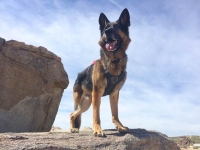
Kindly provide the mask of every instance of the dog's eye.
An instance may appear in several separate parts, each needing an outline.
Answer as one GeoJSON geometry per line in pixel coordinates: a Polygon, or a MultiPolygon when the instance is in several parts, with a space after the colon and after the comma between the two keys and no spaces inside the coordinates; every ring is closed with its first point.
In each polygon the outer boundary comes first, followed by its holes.
{"type": "Polygon", "coordinates": [[[119,28],[119,26],[117,25],[115,25],[113,26],[114,30],[118,30],[119,28]]]}

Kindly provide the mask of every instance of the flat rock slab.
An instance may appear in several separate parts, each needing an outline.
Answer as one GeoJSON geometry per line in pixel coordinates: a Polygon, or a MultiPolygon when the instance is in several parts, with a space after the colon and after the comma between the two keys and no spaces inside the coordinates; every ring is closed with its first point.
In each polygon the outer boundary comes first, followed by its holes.
{"type": "Polygon", "coordinates": [[[103,138],[101,137],[97,137],[93,136],[92,131],[80,131],[80,133],[60,132],[50,132],[28,133],[4,133],[0,134],[0,150],[20,150],[25,149],[30,150],[55,149],[64,150],[87,149],[91,150],[93,149],[98,150],[98,149],[121,150],[180,150],[176,143],[172,141],[166,136],[162,134],[157,132],[149,131],[142,129],[130,129],[130,133],[124,134],[120,134],[115,130],[104,130],[107,136],[103,138]]]}

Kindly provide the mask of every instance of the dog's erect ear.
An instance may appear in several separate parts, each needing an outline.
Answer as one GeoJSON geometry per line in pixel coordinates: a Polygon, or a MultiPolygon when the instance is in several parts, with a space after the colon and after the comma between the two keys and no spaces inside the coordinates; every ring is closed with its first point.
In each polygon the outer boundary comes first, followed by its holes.
{"type": "Polygon", "coordinates": [[[128,28],[130,25],[130,17],[129,12],[127,8],[125,8],[122,12],[119,18],[119,21],[123,26],[128,28]]]}
{"type": "Polygon", "coordinates": [[[98,28],[102,31],[103,30],[105,26],[109,21],[105,15],[104,13],[101,13],[99,17],[99,22],[100,28],[98,28]]]}

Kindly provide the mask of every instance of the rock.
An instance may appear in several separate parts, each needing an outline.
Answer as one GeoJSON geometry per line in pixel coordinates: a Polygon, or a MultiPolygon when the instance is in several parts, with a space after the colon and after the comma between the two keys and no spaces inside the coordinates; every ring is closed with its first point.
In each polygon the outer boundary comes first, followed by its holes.
{"type": "Polygon", "coordinates": [[[83,131],[92,131],[92,128],[85,126],[87,127],[84,127],[80,130],[83,131]]]}
{"type": "Polygon", "coordinates": [[[0,149],[15,149],[20,150],[24,149],[31,150],[33,149],[36,150],[47,149],[45,150],[56,149],[68,150],[85,149],[93,149],[98,150],[102,149],[117,150],[180,150],[180,148],[172,141],[168,138],[163,136],[156,132],[147,131],[143,129],[131,129],[129,134],[120,134],[115,130],[106,130],[107,137],[104,138],[92,136],[92,131],[80,131],[80,133],[61,132],[57,132],[29,133],[8,133],[0,134],[0,149]]]}
{"type": "Polygon", "coordinates": [[[60,58],[54,54],[43,47],[36,47],[12,40],[10,41],[6,41],[0,37],[0,121],[0,132],[39,132],[50,131],[59,107],[60,101],[64,90],[68,85],[68,78],[67,74],[64,69],[60,58]]]}
{"type": "Polygon", "coordinates": [[[199,141],[200,137],[196,136],[180,136],[178,137],[173,137],[172,139],[176,142],[179,147],[184,148],[188,148],[188,147],[193,145],[195,143],[199,143],[200,139],[199,141]]]}
{"type": "Polygon", "coordinates": [[[51,132],[69,132],[69,130],[63,130],[62,128],[53,126],[52,127],[50,131],[51,132]]]}

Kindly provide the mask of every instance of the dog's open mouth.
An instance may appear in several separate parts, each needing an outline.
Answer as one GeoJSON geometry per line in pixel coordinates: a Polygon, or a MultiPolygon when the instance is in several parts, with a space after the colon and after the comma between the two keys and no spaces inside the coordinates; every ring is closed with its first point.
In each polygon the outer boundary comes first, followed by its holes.
{"type": "Polygon", "coordinates": [[[108,51],[112,51],[116,50],[116,46],[118,42],[117,40],[112,40],[110,39],[106,42],[105,47],[108,51]]]}

